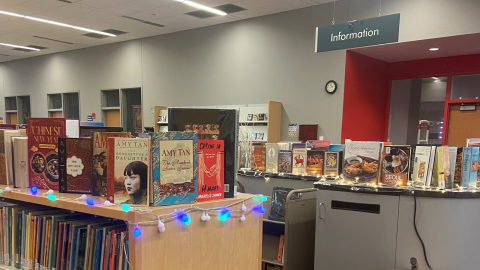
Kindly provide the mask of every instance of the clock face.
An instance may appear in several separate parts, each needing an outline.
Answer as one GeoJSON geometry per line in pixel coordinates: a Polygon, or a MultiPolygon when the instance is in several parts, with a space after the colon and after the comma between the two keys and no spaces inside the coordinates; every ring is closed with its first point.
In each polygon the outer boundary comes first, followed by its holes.
{"type": "Polygon", "coordinates": [[[330,94],[332,94],[336,91],[337,87],[337,85],[335,81],[332,80],[328,82],[327,83],[325,87],[326,92],[330,94]]]}

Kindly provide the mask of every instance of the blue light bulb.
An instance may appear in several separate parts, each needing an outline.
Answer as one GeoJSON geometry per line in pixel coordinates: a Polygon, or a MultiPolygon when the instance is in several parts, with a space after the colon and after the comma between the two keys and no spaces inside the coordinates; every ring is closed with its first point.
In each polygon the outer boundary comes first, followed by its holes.
{"type": "Polygon", "coordinates": [[[261,196],[261,200],[263,201],[267,201],[267,197],[265,196],[261,196]]]}
{"type": "Polygon", "coordinates": [[[90,205],[94,205],[94,200],[92,198],[88,198],[86,201],[87,204],[90,205]]]}
{"type": "Polygon", "coordinates": [[[139,228],[137,227],[136,227],[133,232],[134,236],[137,237],[141,235],[141,232],[139,228]]]}
{"type": "Polygon", "coordinates": [[[122,204],[121,209],[126,212],[130,210],[131,207],[130,206],[126,204],[122,204]]]}
{"type": "Polygon", "coordinates": [[[47,197],[48,199],[52,201],[56,200],[56,198],[53,194],[49,194],[47,197]]]}
{"type": "Polygon", "coordinates": [[[181,221],[185,223],[188,221],[189,221],[189,219],[187,215],[185,214],[184,213],[181,217],[181,221]]]}
{"type": "Polygon", "coordinates": [[[265,210],[262,206],[260,209],[260,213],[263,213],[261,214],[265,213],[265,210]]]}
{"type": "Polygon", "coordinates": [[[37,187],[33,186],[32,188],[31,186],[31,192],[33,193],[37,193],[38,190],[37,187]]]}

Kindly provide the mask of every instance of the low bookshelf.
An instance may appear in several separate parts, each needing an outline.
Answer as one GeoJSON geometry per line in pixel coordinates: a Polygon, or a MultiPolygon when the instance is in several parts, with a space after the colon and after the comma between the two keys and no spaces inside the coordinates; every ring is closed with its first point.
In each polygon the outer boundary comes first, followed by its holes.
{"type": "MultiPolygon", "coordinates": [[[[195,211],[188,213],[192,222],[188,226],[174,220],[165,223],[166,232],[159,232],[158,225],[153,223],[141,224],[141,235],[136,237],[132,233],[135,228],[134,223],[152,220],[152,216],[135,211],[125,212],[119,207],[104,206],[105,197],[87,196],[95,201],[93,206],[88,205],[83,201],[77,200],[82,194],[61,193],[55,192],[56,199],[52,201],[44,194],[47,190],[38,190],[37,195],[31,195],[28,188],[21,189],[10,186],[0,185],[1,190],[0,199],[5,202],[25,202],[122,220],[128,222],[129,255],[130,269],[197,269],[201,270],[222,269],[260,269],[262,258],[262,216],[253,212],[245,215],[245,221],[240,221],[241,214],[232,211],[232,216],[225,222],[220,221],[214,213],[210,213],[211,221],[201,222],[202,211],[195,211]],[[6,186],[14,189],[10,192],[5,191],[6,186]]],[[[235,198],[184,205],[176,205],[156,207],[137,207],[159,215],[168,214],[188,207],[213,208],[230,206],[252,196],[248,194],[239,194],[235,198]]],[[[16,267],[0,265],[0,269],[12,270],[16,267]]],[[[235,210],[241,210],[241,203],[229,208],[235,210]]],[[[255,202],[250,200],[244,203],[248,207],[255,202]]]]}

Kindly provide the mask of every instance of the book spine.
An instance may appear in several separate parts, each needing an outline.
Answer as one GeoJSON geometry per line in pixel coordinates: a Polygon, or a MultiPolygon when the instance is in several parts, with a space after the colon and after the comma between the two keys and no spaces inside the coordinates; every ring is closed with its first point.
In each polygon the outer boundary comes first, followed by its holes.
{"type": "Polygon", "coordinates": [[[66,158],[66,138],[58,138],[58,149],[59,169],[59,178],[60,176],[59,183],[59,191],[60,193],[64,193],[68,192],[67,187],[67,178],[66,163],[67,159],[66,158]]]}
{"type": "Polygon", "coordinates": [[[479,148],[477,147],[472,147],[472,163],[470,173],[470,177],[469,188],[476,188],[477,184],[477,175],[479,156],[479,148]]]}
{"type": "Polygon", "coordinates": [[[286,236],[282,235],[280,237],[278,253],[277,260],[278,262],[282,262],[283,258],[283,254],[284,242],[285,237],[286,236]]]}
{"type": "Polygon", "coordinates": [[[432,146],[432,148],[430,154],[429,163],[427,172],[426,187],[428,188],[431,186],[432,182],[433,170],[435,158],[436,152],[436,146],[432,146]]]}
{"type": "Polygon", "coordinates": [[[463,153],[462,168],[462,187],[464,188],[468,188],[470,173],[471,160],[471,156],[472,152],[470,147],[464,147],[463,153]]]}
{"type": "Polygon", "coordinates": [[[115,138],[108,138],[107,145],[107,166],[108,170],[107,171],[107,199],[112,203],[114,203],[114,194],[115,172],[115,138]]]}

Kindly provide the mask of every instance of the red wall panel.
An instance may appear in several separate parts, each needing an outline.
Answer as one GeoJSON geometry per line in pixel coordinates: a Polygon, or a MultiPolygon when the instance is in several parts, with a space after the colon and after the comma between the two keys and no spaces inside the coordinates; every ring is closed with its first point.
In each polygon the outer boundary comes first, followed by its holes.
{"type": "Polygon", "coordinates": [[[346,61],[344,96],[344,102],[342,122],[342,144],[346,138],[358,141],[384,141],[386,136],[387,110],[389,96],[388,73],[387,71],[388,63],[347,50],[346,61]]]}

